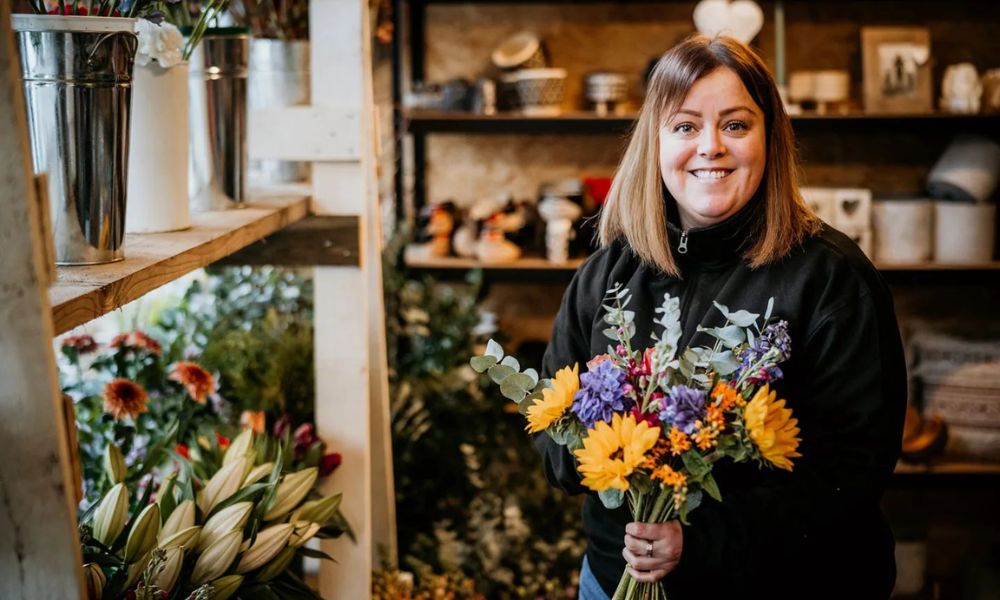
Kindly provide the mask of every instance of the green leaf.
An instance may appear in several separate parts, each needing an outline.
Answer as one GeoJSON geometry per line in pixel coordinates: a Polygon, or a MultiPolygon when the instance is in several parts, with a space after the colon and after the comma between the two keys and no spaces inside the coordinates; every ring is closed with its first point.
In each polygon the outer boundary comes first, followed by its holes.
{"type": "Polygon", "coordinates": [[[699,490],[694,490],[687,495],[686,501],[682,506],[680,510],[680,519],[683,524],[690,525],[687,519],[688,514],[699,506],[700,506],[703,496],[702,492],[699,490]]]}
{"type": "Polygon", "coordinates": [[[719,340],[720,338],[727,347],[732,348],[742,343],[745,339],[744,330],[740,327],[735,325],[732,325],[721,328],[717,328],[716,330],[719,340]]]}
{"type": "Polygon", "coordinates": [[[510,381],[514,377],[509,377],[501,383],[500,391],[503,396],[519,404],[527,395],[528,391],[516,381],[510,381]]]}
{"type": "Polygon", "coordinates": [[[717,501],[721,502],[722,500],[721,493],[718,486],[711,473],[708,473],[701,483],[703,489],[708,495],[717,501]]]}
{"type": "Polygon", "coordinates": [[[297,553],[306,557],[324,560],[329,560],[333,562],[337,562],[332,556],[322,551],[303,546],[298,548],[297,553]]]}
{"type": "Polygon", "coordinates": [[[517,371],[510,366],[502,364],[491,366],[488,372],[491,379],[495,384],[500,384],[508,377],[517,371]]]}
{"type": "Polygon", "coordinates": [[[533,388],[537,385],[539,380],[539,376],[536,370],[532,368],[528,368],[522,373],[530,378],[531,378],[531,384],[527,387],[533,388]]]}
{"type": "Polygon", "coordinates": [[[521,373],[515,373],[504,379],[503,383],[519,387],[527,392],[532,390],[537,382],[528,375],[521,373]]]}
{"type": "Polygon", "coordinates": [[[739,367],[740,363],[736,358],[732,351],[728,350],[723,352],[716,354],[711,361],[711,366],[719,375],[724,376],[731,374],[739,367]]]}
{"type": "Polygon", "coordinates": [[[609,509],[615,509],[623,505],[624,499],[624,494],[622,491],[615,488],[611,488],[597,493],[603,505],[609,509]]]}
{"type": "Polygon", "coordinates": [[[768,303],[764,318],[765,325],[769,319],[770,319],[774,305],[774,297],[769,297],[768,303]]]}
{"type": "Polygon", "coordinates": [[[689,450],[681,455],[685,468],[688,472],[691,479],[695,481],[700,481],[706,475],[710,473],[712,466],[704,460],[700,453],[694,450],[689,450]]]}
{"type": "Polygon", "coordinates": [[[495,358],[498,363],[504,357],[504,353],[502,347],[497,342],[492,339],[490,339],[487,344],[485,356],[489,356],[495,358]]]}
{"type": "Polygon", "coordinates": [[[740,310],[727,316],[734,325],[745,328],[754,324],[759,316],[759,314],[751,313],[745,310],[740,310]]]}
{"type": "Polygon", "coordinates": [[[516,372],[520,371],[520,367],[519,363],[515,357],[511,356],[505,356],[501,362],[501,365],[506,365],[512,369],[516,372]]]}
{"type": "Polygon", "coordinates": [[[477,373],[482,373],[497,364],[497,359],[492,356],[477,356],[470,359],[470,365],[477,373]]]}

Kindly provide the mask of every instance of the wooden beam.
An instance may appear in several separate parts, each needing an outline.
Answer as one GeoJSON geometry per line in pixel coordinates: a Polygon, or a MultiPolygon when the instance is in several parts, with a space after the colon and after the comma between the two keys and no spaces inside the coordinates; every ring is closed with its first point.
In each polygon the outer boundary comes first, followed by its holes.
{"type": "Polygon", "coordinates": [[[291,225],[215,263],[229,265],[321,266],[359,266],[359,219],[355,216],[324,216],[314,215],[291,225]]]}
{"type": "Polygon", "coordinates": [[[257,196],[243,209],[197,213],[192,215],[193,226],[187,230],[168,233],[126,235],[125,247],[126,259],[121,262],[102,265],[59,268],[57,282],[49,289],[56,334],[61,333],[116,309],[158,287],[194,270],[210,264],[290,224],[306,217],[310,201],[304,194],[257,196]]]}
{"type": "Polygon", "coordinates": [[[42,226],[35,195],[18,58],[11,29],[11,3],[0,3],[0,216],[0,387],[0,435],[4,450],[0,466],[0,598],[6,600],[65,599],[82,598],[83,585],[73,488],[80,484],[73,476],[67,435],[52,346],[52,325],[45,288],[44,242],[39,233],[42,226]]]}
{"type": "Polygon", "coordinates": [[[358,134],[359,123],[357,111],[307,106],[294,106],[255,111],[251,118],[252,127],[248,128],[248,154],[251,159],[274,159],[304,161],[355,161],[359,159],[358,134]]]}

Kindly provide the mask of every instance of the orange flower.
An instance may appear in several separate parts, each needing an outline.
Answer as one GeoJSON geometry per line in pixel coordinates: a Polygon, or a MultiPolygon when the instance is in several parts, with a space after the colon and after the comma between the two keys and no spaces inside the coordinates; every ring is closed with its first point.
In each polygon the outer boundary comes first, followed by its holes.
{"type": "Polygon", "coordinates": [[[670,444],[668,440],[662,437],[660,437],[653,448],[647,453],[647,457],[642,466],[642,467],[652,471],[656,469],[659,465],[663,456],[664,456],[670,451],[670,444]]]}
{"type": "Polygon", "coordinates": [[[260,434],[264,433],[266,425],[266,419],[264,411],[256,411],[244,410],[241,414],[240,422],[242,427],[252,429],[255,433],[260,434]]]}
{"type": "Polygon", "coordinates": [[[132,332],[116,335],[111,341],[109,345],[114,348],[135,348],[144,350],[152,354],[158,355],[162,353],[162,346],[154,339],[142,331],[137,330],[132,332]]]}
{"type": "Polygon", "coordinates": [[[196,363],[182,361],[174,364],[168,378],[184,385],[194,401],[200,404],[205,404],[208,395],[215,391],[215,381],[213,375],[196,363]]]}
{"type": "Polygon", "coordinates": [[[739,393],[739,392],[724,382],[719,382],[715,387],[711,393],[711,397],[716,401],[720,409],[724,411],[729,410],[734,407],[745,407],[746,401],[739,393]]]}
{"type": "Polygon", "coordinates": [[[669,436],[670,440],[671,454],[675,456],[679,455],[691,448],[691,442],[687,435],[682,431],[676,428],[671,428],[669,436]]]}
{"type": "Polygon", "coordinates": [[[85,354],[97,350],[98,346],[96,342],[92,336],[85,334],[73,335],[64,337],[61,344],[63,348],[71,348],[75,350],[80,354],[85,354]]]}
{"type": "Polygon", "coordinates": [[[723,409],[719,406],[709,405],[706,409],[706,417],[704,421],[700,420],[696,422],[697,432],[692,436],[699,449],[704,450],[708,450],[716,445],[718,436],[725,429],[725,417],[723,413],[723,409]]]}
{"type": "Polygon", "coordinates": [[[592,370],[598,365],[604,362],[611,360],[611,357],[607,354],[602,354],[594,357],[586,363],[588,371],[592,370]]]}
{"type": "Polygon", "coordinates": [[[660,481],[667,485],[677,487],[686,486],[687,480],[685,475],[676,471],[668,465],[664,464],[656,469],[651,475],[652,479],[660,481]]]}
{"type": "Polygon", "coordinates": [[[140,414],[147,412],[147,406],[148,394],[142,386],[128,379],[122,378],[116,378],[107,384],[104,389],[104,410],[120,420],[126,417],[136,418],[140,414]]]}

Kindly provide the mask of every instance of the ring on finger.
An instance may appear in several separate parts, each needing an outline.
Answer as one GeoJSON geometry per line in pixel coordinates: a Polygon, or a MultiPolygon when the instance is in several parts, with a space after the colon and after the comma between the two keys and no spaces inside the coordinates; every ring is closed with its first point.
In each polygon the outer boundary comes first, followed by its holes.
{"type": "Polygon", "coordinates": [[[648,557],[652,557],[653,547],[653,542],[648,540],[646,542],[645,556],[648,557]]]}

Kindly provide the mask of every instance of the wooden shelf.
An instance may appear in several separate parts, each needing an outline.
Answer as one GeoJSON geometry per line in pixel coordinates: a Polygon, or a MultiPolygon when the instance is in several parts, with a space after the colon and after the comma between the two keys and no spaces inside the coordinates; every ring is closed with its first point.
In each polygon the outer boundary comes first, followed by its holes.
{"type": "Polygon", "coordinates": [[[116,309],[162,285],[235,252],[288,225],[304,218],[309,211],[309,198],[307,189],[299,187],[254,194],[243,209],[192,214],[192,227],[184,231],[152,234],[132,234],[125,237],[125,261],[102,265],[57,268],[57,281],[49,289],[55,333],[59,334],[116,309]]]}
{"type": "Polygon", "coordinates": [[[996,490],[1000,484],[1000,463],[968,462],[946,461],[932,463],[928,465],[914,465],[899,461],[896,466],[891,485],[892,487],[915,488],[944,488],[960,487],[996,490]]]}
{"type": "MultiPolygon", "coordinates": [[[[584,134],[601,133],[626,134],[636,119],[636,114],[618,115],[601,117],[591,112],[575,112],[553,117],[530,117],[514,112],[501,113],[489,115],[458,111],[450,112],[442,111],[415,110],[404,112],[408,131],[412,133],[489,133],[498,134],[521,133],[569,133],[584,134]]],[[[793,124],[802,127],[834,125],[838,127],[845,126],[911,126],[917,124],[928,126],[952,126],[973,125],[991,127],[1000,127],[1000,114],[981,114],[965,115],[942,113],[886,115],[857,113],[820,115],[811,113],[791,117],[793,124]]]]}

